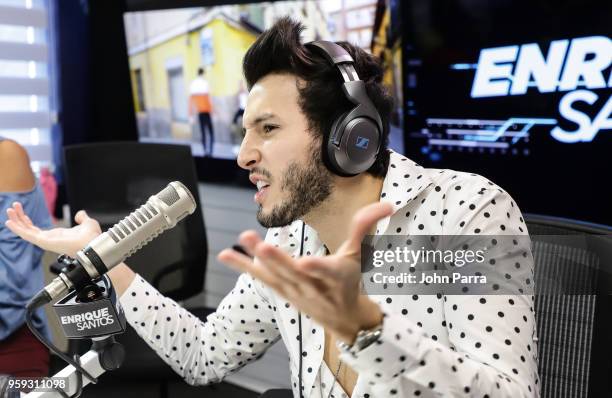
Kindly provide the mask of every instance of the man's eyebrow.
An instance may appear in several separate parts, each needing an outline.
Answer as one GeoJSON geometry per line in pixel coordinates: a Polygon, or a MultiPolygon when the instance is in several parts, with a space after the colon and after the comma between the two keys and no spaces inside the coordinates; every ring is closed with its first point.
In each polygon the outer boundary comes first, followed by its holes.
{"type": "Polygon", "coordinates": [[[272,113],[264,113],[255,118],[253,122],[251,124],[253,127],[269,119],[276,117],[276,115],[272,113]]]}

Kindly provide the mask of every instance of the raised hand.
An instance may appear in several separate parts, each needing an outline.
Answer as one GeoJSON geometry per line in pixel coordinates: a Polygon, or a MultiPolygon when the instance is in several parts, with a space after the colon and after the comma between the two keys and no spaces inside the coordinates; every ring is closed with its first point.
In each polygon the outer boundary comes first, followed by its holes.
{"type": "Polygon", "coordinates": [[[351,343],[359,330],[372,328],[382,322],[382,313],[378,305],[360,292],[361,270],[360,261],[362,240],[379,220],[391,214],[393,209],[389,203],[375,203],[362,208],[353,218],[348,239],[343,243],[335,254],[322,257],[303,257],[296,259],[273,245],[266,243],[253,231],[247,231],[241,234],[239,242],[249,255],[256,256],[255,260],[244,254],[232,249],[224,249],[218,256],[219,260],[241,271],[247,272],[263,282],[326,328],[332,331],[343,341],[351,343]]]}
{"type": "Polygon", "coordinates": [[[5,224],[8,229],[25,240],[45,250],[51,251],[60,254],[65,254],[74,257],[77,251],[81,250],[92,240],[102,233],[99,223],[94,219],[89,217],[84,210],[79,211],[75,216],[75,220],[78,225],[72,228],[56,228],[48,230],[43,230],[33,224],[31,220],[25,213],[20,202],[14,202],[12,207],[7,209],[7,213],[8,219],[5,224]]]}

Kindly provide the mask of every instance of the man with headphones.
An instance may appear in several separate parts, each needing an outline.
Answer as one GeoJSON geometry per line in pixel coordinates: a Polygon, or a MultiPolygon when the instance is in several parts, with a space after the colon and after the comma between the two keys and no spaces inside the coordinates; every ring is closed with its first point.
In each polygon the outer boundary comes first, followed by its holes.
{"type": "MultiPolygon", "coordinates": [[[[290,354],[291,384],[294,397],[433,397],[446,396],[503,397],[539,397],[533,296],[527,295],[362,295],[361,244],[365,235],[525,235],[527,231],[519,209],[508,193],[481,176],[454,171],[425,169],[400,154],[387,150],[391,101],[382,84],[382,70],[376,58],[349,44],[318,41],[302,44],[300,40],[302,25],[284,17],[258,38],[245,55],[243,66],[250,93],[243,121],[245,135],[238,158],[239,165],[250,171],[250,180],[257,186],[258,221],[269,229],[263,241],[253,230],[240,235],[239,246],[221,252],[218,259],[243,272],[232,290],[205,323],[197,319],[123,265],[113,268],[109,273],[131,325],[166,362],[190,384],[198,385],[216,382],[262,355],[277,339],[282,338],[290,354]]],[[[96,221],[79,212],[80,234],[53,243],[31,228],[16,208],[10,229],[50,249],[63,249],[67,241],[86,240],[97,234],[96,221]]],[[[527,246],[518,257],[505,259],[517,267],[532,272],[532,256],[527,246]]]]}

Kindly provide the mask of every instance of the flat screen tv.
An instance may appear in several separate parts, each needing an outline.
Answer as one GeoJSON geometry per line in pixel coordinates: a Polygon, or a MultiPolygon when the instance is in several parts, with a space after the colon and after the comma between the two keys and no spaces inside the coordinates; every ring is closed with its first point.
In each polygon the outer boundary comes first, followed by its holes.
{"type": "Polygon", "coordinates": [[[416,161],[430,167],[466,170],[484,175],[510,192],[524,211],[612,225],[611,189],[612,119],[612,2],[603,0],[477,1],[446,0],[442,1],[402,1],[404,60],[404,106],[407,154],[416,161]]]}

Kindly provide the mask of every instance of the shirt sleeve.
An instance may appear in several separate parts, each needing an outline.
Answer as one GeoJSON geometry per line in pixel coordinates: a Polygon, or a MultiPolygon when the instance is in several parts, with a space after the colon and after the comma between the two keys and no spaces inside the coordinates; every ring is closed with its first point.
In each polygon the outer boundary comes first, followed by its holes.
{"type": "Polygon", "coordinates": [[[240,275],[234,288],[222,301],[216,311],[208,316],[205,322],[194,316],[171,299],[163,296],[138,274],[119,300],[124,309],[127,321],[151,348],[182,377],[191,385],[202,385],[221,381],[224,377],[261,356],[280,336],[275,317],[275,309],[269,304],[259,283],[246,273],[240,275]]]}
{"type": "MultiPolygon", "coordinates": [[[[463,397],[467,396],[490,397],[539,397],[535,320],[532,295],[486,295],[464,294],[444,296],[445,325],[449,334],[450,347],[433,340],[411,321],[398,314],[385,313],[381,338],[355,355],[342,353],[341,358],[367,379],[376,396],[434,396],[463,397]],[[403,383],[409,379],[412,383],[403,383]]],[[[445,235],[473,234],[476,228],[482,235],[525,235],[527,231],[519,209],[508,194],[482,177],[464,185],[458,182],[447,191],[445,206],[449,213],[444,221],[445,235]]],[[[508,259],[529,268],[533,274],[533,259],[529,248],[516,251],[513,258],[508,259]]]]}

